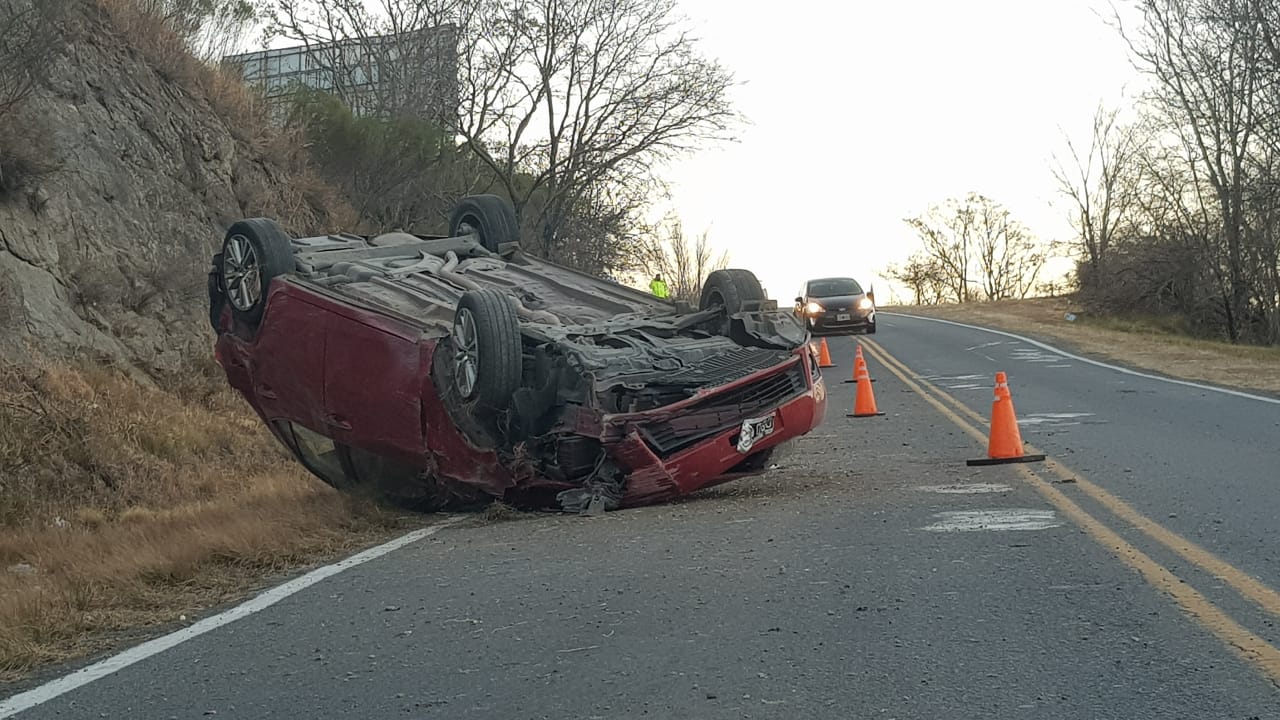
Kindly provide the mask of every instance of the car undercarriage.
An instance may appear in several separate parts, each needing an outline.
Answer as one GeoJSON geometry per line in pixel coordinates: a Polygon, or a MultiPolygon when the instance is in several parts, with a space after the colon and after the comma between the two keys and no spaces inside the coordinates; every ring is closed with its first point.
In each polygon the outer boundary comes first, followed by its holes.
{"type": "MultiPolygon", "coordinates": [[[[442,407],[452,429],[423,411],[422,474],[433,476],[424,488],[456,483],[485,486],[487,493],[546,505],[550,494],[564,511],[627,505],[628,483],[644,466],[669,464],[728,432],[733,434],[737,457],[715,444],[714,471],[750,470],[768,457],[771,446],[752,453],[755,434],[772,435],[775,412],[786,403],[812,397],[820,379],[808,352],[805,328],[763,296],[753,275],[743,270],[718,271],[709,277],[698,311],[527,254],[494,227],[505,228],[502,213],[488,200],[472,204],[472,215],[456,219],[447,238],[393,233],[370,237],[346,234],[288,239],[288,256],[276,251],[280,266],[265,273],[278,279],[254,287],[251,277],[225,271],[252,253],[273,258],[244,231],[238,248],[234,226],[210,279],[211,320],[226,338],[227,353],[249,357],[272,294],[295,293],[311,306],[334,308],[302,322],[324,322],[325,386],[358,381],[360,352],[340,366],[328,356],[356,341],[344,317],[422,346],[422,369],[412,353],[402,353],[406,385],[425,369],[432,386],[417,403],[442,407]],[[443,449],[455,431],[473,451],[493,453],[509,476],[498,480],[470,478],[458,454],[443,449]]],[[[665,470],[648,491],[630,490],[635,497],[656,498],[685,492],[678,479],[665,470]]],[[[382,445],[372,416],[365,444],[382,445]]],[[[256,404],[266,420],[291,409],[272,410],[256,404]]],[[[404,443],[387,450],[411,456],[415,448],[404,443]]],[[[256,386],[247,378],[242,389],[253,403],[256,386]]],[[[365,344],[369,353],[379,353],[380,341],[365,344]]],[[[334,416],[328,407],[315,417],[334,416]]]]}

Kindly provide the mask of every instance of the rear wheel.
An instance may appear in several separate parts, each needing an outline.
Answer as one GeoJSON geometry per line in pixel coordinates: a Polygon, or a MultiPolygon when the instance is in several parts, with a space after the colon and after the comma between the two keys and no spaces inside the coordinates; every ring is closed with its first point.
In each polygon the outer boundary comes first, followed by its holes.
{"type": "Polygon", "coordinates": [[[513,207],[510,202],[496,195],[484,194],[464,197],[458,203],[450,219],[449,232],[451,236],[458,237],[475,234],[483,247],[493,253],[497,253],[503,244],[519,242],[519,224],[513,207]]]}
{"type": "Polygon", "coordinates": [[[221,288],[237,319],[253,326],[260,322],[265,308],[267,292],[274,278],[292,271],[295,267],[291,239],[277,223],[267,218],[252,218],[236,222],[228,230],[224,239],[218,268],[221,288]]]}
{"type": "Polygon", "coordinates": [[[720,334],[729,334],[729,316],[741,312],[748,303],[757,303],[766,299],[765,294],[757,278],[751,271],[743,269],[722,269],[710,273],[704,283],[700,304],[700,308],[704,310],[718,306],[724,308],[725,316],[720,319],[716,331],[720,334]]]}
{"type": "Polygon", "coordinates": [[[723,306],[730,315],[741,311],[746,303],[763,301],[766,297],[758,280],[752,271],[742,269],[725,269],[712,272],[704,283],[700,305],[703,310],[716,305],[723,306]]]}
{"type": "Polygon", "coordinates": [[[496,410],[506,409],[522,380],[522,345],[516,312],[506,296],[495,290],[484,289],[465,293],[460,300],[455,316],[453,331],[453,384],[458,397],[465,403],[475,403],[485,408],[496,410]]]}

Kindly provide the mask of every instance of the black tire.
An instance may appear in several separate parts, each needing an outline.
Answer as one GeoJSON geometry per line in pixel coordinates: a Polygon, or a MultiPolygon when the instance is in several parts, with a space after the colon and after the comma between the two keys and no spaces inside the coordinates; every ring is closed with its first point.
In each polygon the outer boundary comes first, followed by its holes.
{"type": "Polygon", "coordinates": [[[745,303],[762,301],[767,298],[756,276],[751,271],[743,269],[722,269],[710,273],[703,285],[700,308],[705,310],[715,305],[722,305],[730,315],[741,312],[745,303]]]}
{"type": "Polygon", "coordinates": [[[865,334],[876,334],[876,324],[874,321],[869,324],[865,334]]]}
{"type": "Polygon", "coordinates": [[[455,316],[453,337],[454,351],[453,376],[454,388],[461,402],[496,411],[506,410],[522,380],[522,346],[517,315],[511,301],[500,292],[489,289],[466,292],[460,300],[455,316]]]}
{"type": "Polygon", "coordinates": [[[449,225],[449,236],[458,237],[473,233],[478,233],[481,245],[490,252],[497,253],[502,244],[519,242],[519,224],[512,204],[499,196],[490,194],[465,196],[459,201],[452,214],[449,225]]]}
{"type": "Polygon", "coordinates": [[[726,315],[717,316],[716,320],[707,323],[706,329],[715,334],[729,336],[731,329],[730,316],[742,311],[745,303],[766,300],[762,287],[753,272],[743,269],[724,269],[711,272],[704,282],[699,306],[702,311],[717,306],[724,306],[726,315]]]}
{"type": "Polygon", "coordinates": [[[273,279],[295,269],[291,238],[275,221],[265,218],[251,218],[236,222],[228,229],[223,242],[218,270],[221,288],[237,319],[254,327],[260,322],[265,309],[267,293],[273,279]]]}

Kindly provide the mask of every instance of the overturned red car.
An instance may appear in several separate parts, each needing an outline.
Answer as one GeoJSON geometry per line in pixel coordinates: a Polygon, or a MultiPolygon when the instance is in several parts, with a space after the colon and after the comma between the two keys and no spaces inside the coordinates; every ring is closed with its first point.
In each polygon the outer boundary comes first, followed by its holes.
{"type": "Polygon", "coordinates": [[[292,239],[271,219],[243,219],[230,227],[209,275],[210,320],[217,334],[216,355],[232,386],[244,396],[279,440],[316,476],[341,490],[368,491],[401,505],[434,510],[500,498],[517,505],[591,511],[659,502],[763,469],[776,445],[809,432],[823,420],[826,393],[804,329],[788,311],[779,311],[749,270],[720,270],[707,277],[699,308],[668,301],[525,254],[519,247],[516,217],[509,203],[491,194],[461,199],[444,237],[390,233],[370,237],[345,234],[292,239]]]}

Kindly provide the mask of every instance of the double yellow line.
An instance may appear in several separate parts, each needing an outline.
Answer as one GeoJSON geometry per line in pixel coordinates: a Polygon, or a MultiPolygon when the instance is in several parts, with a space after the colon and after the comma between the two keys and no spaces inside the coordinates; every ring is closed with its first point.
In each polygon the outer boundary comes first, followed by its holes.
{"type": "MultiPolygon", "coordinates": [[[[1204,596],[1092,515],[1029,466],[1019,464],[1011,466],[1053,506],[1157,589],[1168,593],[1184,611],[1256,667],[1273,683],[1280,687],[1280,649],[1247,630],[1204,596]]],[[[1201,547],[1144,516],[1127,503],[1052,458],[1048,458],[1043,466],[1062,482],[1070,483],[1116,516],[1188,562],[1216,577],[1269,614],[1280,618],[1280,593],[1201,547]]],[[[873,340],[865,337],[862,342],[871,356],[957,426],[985,446],[987,420],[932,383],[915,379],[915,373],[873,340]]],[[[1039,454],[1044,452],[1024,443],[1027,452],[1039,454]]]]}

